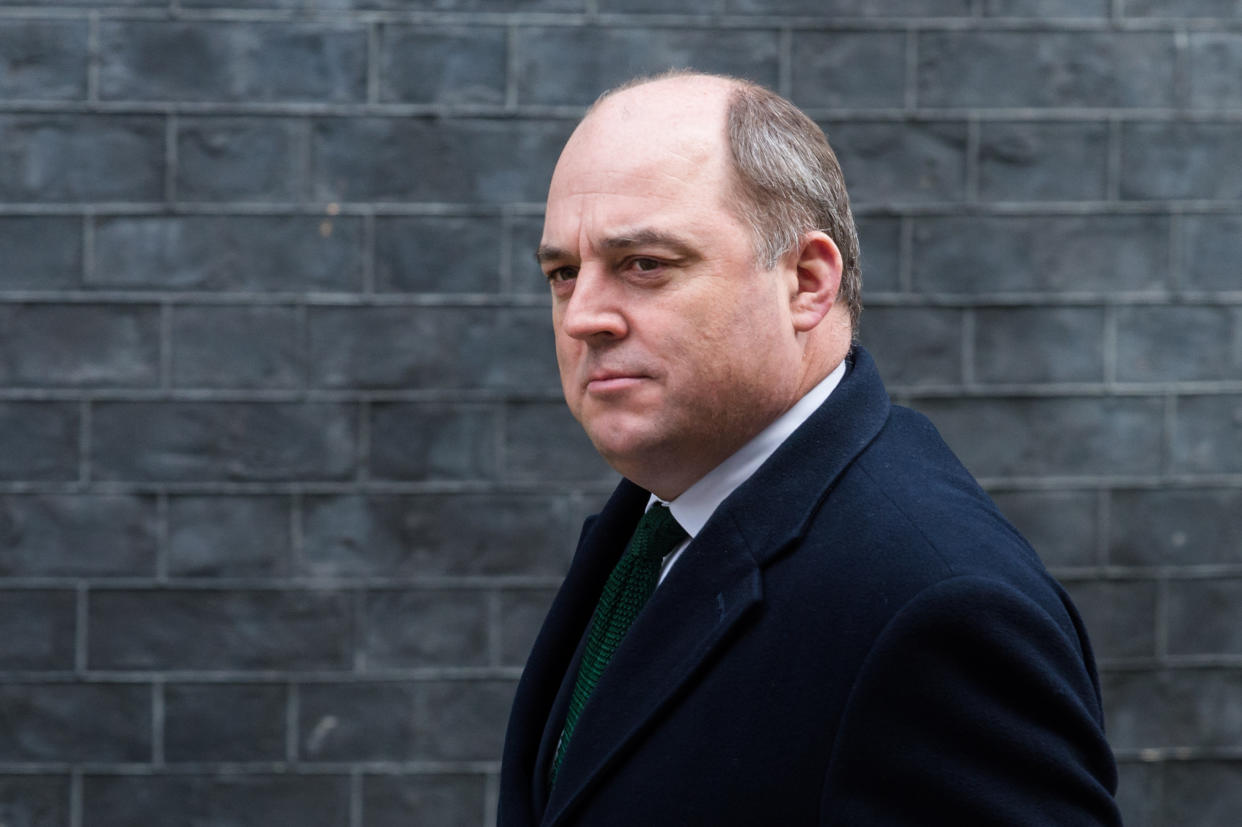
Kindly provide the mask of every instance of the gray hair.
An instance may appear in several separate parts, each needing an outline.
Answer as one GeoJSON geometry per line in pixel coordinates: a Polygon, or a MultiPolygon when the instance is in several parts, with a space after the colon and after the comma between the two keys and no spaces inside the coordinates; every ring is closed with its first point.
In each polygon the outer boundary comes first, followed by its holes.
{"type": "Polygon", "coordinates": [[[750,227],[757,263],[769,270],[785,255],[798,248],[805,234],[819,229],[831,237],[842,255],[843,269],[838,298],[848,309],[855,334],[862,309],[859,242],[841,167],[821,128],[788,100],[759,85],[743,79],[710,75],[688,70],[672,70],[663,74],[636,78],[601,95],[595,104],[620,91],[665,78],[702,76],[720,77],[735,84],[727,106],[727,137],[735,174],[733,195],[740,218],[750,227]]]}

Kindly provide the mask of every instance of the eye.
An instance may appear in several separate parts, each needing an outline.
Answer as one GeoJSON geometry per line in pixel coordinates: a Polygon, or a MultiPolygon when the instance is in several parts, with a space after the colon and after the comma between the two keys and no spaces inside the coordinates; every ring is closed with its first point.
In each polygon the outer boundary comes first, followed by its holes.
{"type": "Polygon", "coordinates": [[[549,271],[545,274],[550,283],[561,283],[576,278],[578,268],[566,266],[556,268],[549,271]]]}
{"type": "Polygon", "coordinates": [[[653,258],[639,257],[631,260],[631,267],[642,272],[651,272],[662,268],[662,262],[653,258]]]}

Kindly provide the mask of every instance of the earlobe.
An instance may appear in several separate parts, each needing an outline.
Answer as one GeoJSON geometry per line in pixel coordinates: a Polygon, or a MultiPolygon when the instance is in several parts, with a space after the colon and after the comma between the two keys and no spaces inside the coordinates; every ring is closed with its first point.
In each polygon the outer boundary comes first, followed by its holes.
{"type": "Polygon", "coordinates": [[[823,231],[813,231],[803,237],[796,264],[796,288],[791,297],[791,315],[795,330],[799,332],[809,332],[821,322],[835,304],[840,284],[843,268],[842,256],[835,242],[823,231]]]}

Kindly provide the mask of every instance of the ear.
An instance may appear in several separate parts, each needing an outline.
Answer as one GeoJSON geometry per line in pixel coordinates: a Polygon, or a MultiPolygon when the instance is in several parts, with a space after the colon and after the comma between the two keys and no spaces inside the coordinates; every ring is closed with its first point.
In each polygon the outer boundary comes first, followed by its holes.
{"type": "Polygon", "coordinates": [[[804,235],[797,253],[796,272],[796,286],[790,297],[791,315],[795,330],[804,333],[816,327],[830,311],[836,301],[843,270],[842,256],[835,242],[823,231],[815,231],[804,235]]]}

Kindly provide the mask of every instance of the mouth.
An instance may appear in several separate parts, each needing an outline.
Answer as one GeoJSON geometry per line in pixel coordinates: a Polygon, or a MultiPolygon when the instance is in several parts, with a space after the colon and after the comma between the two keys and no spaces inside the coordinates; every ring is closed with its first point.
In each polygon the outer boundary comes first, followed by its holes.
{"type": "Polygon", "coordinates": [[[586,391],[593,394],[609,394],[622,392],[630,389],[650,378],[644,374],[608,371],[598,371],[593,373],[587,378],[586,391]]]}

